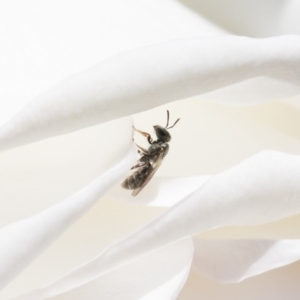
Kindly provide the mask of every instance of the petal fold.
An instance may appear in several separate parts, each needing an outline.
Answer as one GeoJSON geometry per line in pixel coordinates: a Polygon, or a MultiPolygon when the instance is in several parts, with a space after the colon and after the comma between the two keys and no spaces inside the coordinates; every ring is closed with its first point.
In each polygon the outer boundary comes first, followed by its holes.
{"type": "MultiPolygon", "coordinates": [[[[253,39],[244,37],[228,36],[213,38],[197,38],[185,40],[177,40],[133,50],[116,55],[87,70],[69,77],[52,89],[33,100],[18,114],[0,130],[0,149],[6,149],[54,136],[63,134],[121,117],[147,110],[166,103],[214,91],[229,86],[257,78],[267,78],[257,83],[262,87],[259,102],[269,100],[274,97],[273,89],[280,90],[280,98],[287,98],[299,95],[300,91],[300,76],[298,71],[300,67],[300,36],[293,35],[262,39],[253,39]]],[[[255,103],[257,98],[245,99],[241,95],[238,103],[243,104],[255,103]]],[[[213,100],[221,100],[217,94],[213,100]]],[[[250,84],[251,88],[257,86],[250,84]]]]}
{"type": "Polygon", "coordinates": [[[0,213],[0,228],[6,225],[31,216],[40,212],[70,197],[106,172],[123,159],[126,154],[133,146],[132,137],[132,120],[130,116],[81,130],[68,135],[54,138],[1,153],[0,158],[0,180],[1,184],[0,195],[1,208],[0,213]]]}
{"type": "Polygon", "coordinates": [[[299,278],[300,266],[300,262],[297,262],[285,267],[276,269],[236,284],[224,284],[204,277],[195,271],[191,271],[190,275],[185,285],[177,299],[178,300],[199,300],[199,294],[201,299],[212,300],[220,299],[241,300],[239,299],[248,300],[275,300],[287,299],[292,300],[298,300],[300,292],[299,278]]]}
{"type": "Polygon", "coordinates": [[[300,240],[230,240],[214,241],[197,239],[194,239],[195,249],[195,254],[193,263],[193,267],[201,274],[207,277],[223,283],[231,283],[243,281],[247,278],[255,276],[276,268],[278,268],[295,262],[300,259],[300,240]]]}
{"type": "MultiPolygon", "coordinates": [[[[79,275],[88,282],[81,286],[49,298],[47,296],[39,298],[40,300],[44,299],[61,300],[102,299],[119,300],[123,299],[142,300],[171,300],[176,299],[188,276],[193,256],[193,243],[191,239],[188,239],[175,243],[137,260],[123,267],[103,275],[93,280],[89,281],[89,272],[83,272],[79,275]]],[[[41,294],[38,290],[13,299],[24,300],[36,299],[36,294],[41,294]]],[[[72,287],[72,279],[70,275],[68,285],[72,287]]],[[[55,294],[56,286],[52,285],[52,294],[55,294]]],[[[97,269],[97,265],[95,265],[95,272],[97,269]]]]}
{"type": "Polygon", "coordinates": [[[150,253],[171,243],[213,228],[229,225],[250,225],[266,223],[300,213],[300,157],[273,151],[264,151],[246,160],[242,163],[209,179],[203,186],[164,213],[156,219],[130,236],[106,249],[93,260],[78,268],[68,275],[64,276],[42,289],[32,300],[53,296],[52,286],[55,285],[57,294],[86,283],[80,275],[83,272],[88,272],[91,280],[107,272],[118,268],[146,254],[150,253]],[[71,279],[72,287],[67,285],[71,279]]]}
{"type": "Polygon", "coordinates": [[[0,273],[0,288],[4,287],[35,259],[39,255],[66,230],[100,199],[111,188],[123,178],[134,161],[135,154],[132,148],[121,162],[73,196],[31,217],[3,227],[0,231],[0,243],[2,246],[0,249],[0,262],[1,266],[0,273]]]}
{"type": "Polygon", "coordinates": [[[207,175],[201,176],[179,177],[159,177],[159,176],[152,178],[146,189],[143,190],[143,195],[139,199],[131,197],[131,193],[124,193],[124,190],[120,186],[116,186],[108,192],[107,196],[116,200],[120,200],[124,201],[133,202],[137,204],[141,204],[150,206],[163,207],[170,207],[174,205],[203,185],[211,176],[207,175]]]}

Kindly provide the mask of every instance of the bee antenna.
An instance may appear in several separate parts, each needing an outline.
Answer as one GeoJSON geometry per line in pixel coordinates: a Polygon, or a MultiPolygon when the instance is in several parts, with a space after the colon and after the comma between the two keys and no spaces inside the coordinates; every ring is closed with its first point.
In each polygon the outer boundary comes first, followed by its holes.
{"type": "Polygon", "coordinates": [[[169,127],[165,129],[170,129],[174,127],[178,122],[180,119],[179,117],[174,124],[170,127],[169,127]]]}
{"type": "Polygon", "coordinates": [[[165,128],[167,128],[169,124],[169,111],[167,109],[167,124],[165,128]]]}

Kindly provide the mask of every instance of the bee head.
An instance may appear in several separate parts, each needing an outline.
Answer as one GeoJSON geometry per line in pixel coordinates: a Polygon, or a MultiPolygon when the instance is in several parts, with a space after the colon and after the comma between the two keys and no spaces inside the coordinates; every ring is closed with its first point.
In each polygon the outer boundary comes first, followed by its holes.
{"type": "Polygon", "coordinates": [[[155,133],[158,139],[164,142],[169,142],[171,140],[171,136],[170,134],[166,129],[159,125],[155,125],[157,126],[154,126],[155,133]]]}
{"type": "Polygon", "coordinates": [[[177,119],[175,123],[170,127],[168,127],[169,125],[169,112],[167,109],[167,123],[166,127],[163,127],[159,125],[154,126],[155,132],[158,139],[164,142],[169,142],[171,140],[171,136],[167,129],[170,129],[174,127],[180,119],[177,119]]]}

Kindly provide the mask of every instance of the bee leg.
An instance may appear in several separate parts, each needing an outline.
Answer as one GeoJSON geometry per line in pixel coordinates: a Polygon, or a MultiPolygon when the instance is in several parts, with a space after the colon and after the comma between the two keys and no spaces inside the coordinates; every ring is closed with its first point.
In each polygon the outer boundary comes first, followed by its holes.
{"type": "MultiPolygon", "coordinates": [[[[144,155],[150,155],[150,153],[148,152],[149,151],[140,146],[135,143],[135,144],[138,148],[139,149],[138,152],[139,154],[144,155]]],[[[133,141],[135,140],[133,139],[132,139],[133,141]]]]}
{"type": "Polygon", "coordinates": [[[133,129],[141,134],[146,137],[149,143],[152,144],[153,140],[151,137],[152,136],[148,133],[138,130],[133,126],[133,129]]]}

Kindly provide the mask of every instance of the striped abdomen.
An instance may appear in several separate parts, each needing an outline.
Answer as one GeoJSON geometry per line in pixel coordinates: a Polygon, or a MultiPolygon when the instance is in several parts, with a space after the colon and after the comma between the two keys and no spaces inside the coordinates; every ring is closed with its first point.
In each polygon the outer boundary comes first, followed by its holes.
{"type": "Polygon", "coordinates": [[[121,185],[123,188],[131,190],[134,190],[142,186],[148,176],[148,175],[152,170],[153,169],[150,163],[149,165],[142,167],[141,167],[136,171],[127,177],[121,185]]]}

